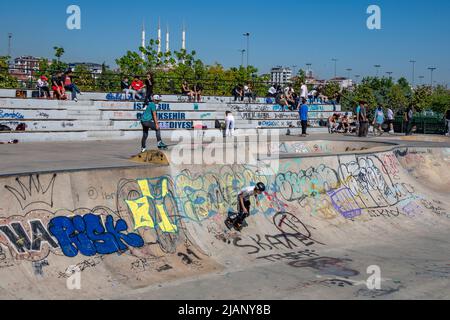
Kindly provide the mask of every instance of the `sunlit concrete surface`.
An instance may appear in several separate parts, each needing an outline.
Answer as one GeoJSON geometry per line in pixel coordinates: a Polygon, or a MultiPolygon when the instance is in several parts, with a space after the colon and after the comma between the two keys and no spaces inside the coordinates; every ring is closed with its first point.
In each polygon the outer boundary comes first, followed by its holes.
{"type": "Polygon", "coordinates": [[[399,137],[369,139],[362,148],[360,138],[312,134],[307,140],[294,137],[280,139],[279,159],[254,165],[204,165],[170,166],[136,164],[128,160],[138,152],[138,141],[0,145],[0,289],[1,299],[330,299],[450,299],[450,235],[450,143],[448,139],[419,139],[410,142],[399,137]],[[224,224],[229,209],[235,210],[238,190],[260,181],[269,187],[258,208],[253,204],[247,228],[240,233],[228,230],[224,224]]]}

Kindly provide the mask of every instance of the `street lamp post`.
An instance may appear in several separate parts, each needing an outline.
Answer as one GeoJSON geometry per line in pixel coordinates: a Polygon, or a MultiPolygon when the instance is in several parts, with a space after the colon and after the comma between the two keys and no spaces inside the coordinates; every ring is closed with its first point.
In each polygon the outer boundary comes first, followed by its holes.
{"type": "Polygon", "coordinates": [[[422,75],[418,77],[421,81],[421,85],[423,85],[423,79],[426,77],[422,75]]]}
{"type": "Polygon", "coordinates": [[[293,76],[296,76],[296,70],[298,66],[297,65],[293,65],[292,68],[293,76]]]}
{"type": "Polygon", "coordinates": [[[241,53],[241,67],[245,66],[244,65],[244,56],[246,51],[245,49],[242,49],[238,51],[241,53]]]}
{"type": "Polygon", "coordinates": [[[337,65],[338,59],[334,58],[332,60],[334,63],[334,78],[338,77],[337,76],[337,65]]]}
{"type": "Polygon", "coordinates": [[[389,78],[393,78],[392,77],[393,72],[387,72],[385,73],[389,75],[389,78]]]}
{"type": "Polygon", "coordinates": [[[351,77],[351,73],[352,69],[351,68],[347,68],[346,70],[348,73],[348,79],[352,78],[351,77]]]}
{"type": "Polygon", "coordinates": [[[415,63],[418,62],[414,60],[410,60],[410,63],[412,63],[412,85],[414,88],[415,84],[415,63]]]}
{"type": "Polygon", "coordinates": [[[13,34],[12,33],[8,33],[8,55],[11,59],[12,49],[12,38],[13,34]]]}
{"type": "Polygon", "coordinates": [[[250,33],[244,33],[243,36],[247,38],[247,70],[249,66],[249,54],[250,38],[250,33]]]}
{"type": "Polygon", "coordinates": [[[311,73],[311,69],[312,63],[306,63],[307,69],[307,75],[305,76],[309,77],[311,73]]]}
{"type": "Polygon", "coordinates": [[[429,67],[428,70],[430,70],[431,74],[431,88],[433,88],[433,72],[438,68],[434,67],[429,67]]]}
{"type": "Polygon", "coordinates": [[[375,67],[377,71],[376,70],[376,75],[377,79],[379,75],[379,70],[381,67],[382,66],[378,64],[373,66],[375,67]]]}
{"type": "Polygon", "coordinates": [[[355,75],[356,81],[357,84],[359,80],[359,79],[361,76],[362,75],[357,74],[359,75],[355,75]]]}

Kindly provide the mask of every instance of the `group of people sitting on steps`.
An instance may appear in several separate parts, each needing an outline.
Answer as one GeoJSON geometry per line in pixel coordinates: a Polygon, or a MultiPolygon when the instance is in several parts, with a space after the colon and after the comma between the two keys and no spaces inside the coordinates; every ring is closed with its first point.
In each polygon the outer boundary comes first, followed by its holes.
{"type": "Polygon", "coordinates": [[[121,89],[125,96],[125,100],[144,100],[145,105],[152,100],[154,89],[155,84],[154,77],[152,73],[148,73],[144,81],[143,82],[139,76],[134,77],[132,82],[130,83],[129,77],[125,76],[121,82],[121,89]]]}
{"type": "Polygon", "coordinates": [[[249,82],[245,85],[238,85],[233,88],[232,93],[235,102],[239,100],[243,102],[245,98],[248,98],[249,103],[257,101],[256,100],[256,94],[253,90],[252,84],[249,82]]]}
{"type": "Polygon", "coordinates": [[[39,98],[55,99],[60,100],[67,100],[68,98],[65,92],[70,92],[72,100],[76,102],[78,101],[77,94],[82,95],[81,91],[74,82],[74,77],[72,68],[67,70],[66,72],[59,71],[52,76],[49,83],[47,76],[43,75],[38,79],[36,87],[38,91],[39,98]],[[53,92],[53,96],[51,95],[50,88],[53,92]]]}

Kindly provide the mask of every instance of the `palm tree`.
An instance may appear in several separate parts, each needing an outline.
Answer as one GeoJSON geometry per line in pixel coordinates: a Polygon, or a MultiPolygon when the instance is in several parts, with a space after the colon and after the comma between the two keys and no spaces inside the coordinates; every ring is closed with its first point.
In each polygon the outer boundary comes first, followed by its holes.
{"type": "Polygon", "coordinates": [[[60,58],[64,55],[65,51],[64,48],[60,47],[56,47],[56,45],[54,48],[55,52],[55,56],[58,60],[58,62],[60,62],[60,58]]]}

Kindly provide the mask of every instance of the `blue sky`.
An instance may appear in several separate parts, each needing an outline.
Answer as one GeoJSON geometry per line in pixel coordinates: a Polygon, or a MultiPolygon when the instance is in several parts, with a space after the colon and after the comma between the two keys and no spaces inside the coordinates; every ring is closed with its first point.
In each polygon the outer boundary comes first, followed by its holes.
{"type": "Polygon", "coordinates": [[[334,75],[334,64],[330,58],[338,58],[338,75],[347,76],[346,68],[353,68],[352,74],[375,75],[375,64],[382,65],[381,72],[392,71],[394,77],[406,76],[410,80],[412,72],[411,59],[417,60],[416,76],[423,75],[426,82],[430,81],[429,66],[436,66],[435,79],[440,83],[450,84],[450,40],[450,20],[447,15],[450,10],[450,0],[372,0],[285,0],[281,1],[253,0],[216,0],[116,1],[83,0],[35,1],[0,1],[0,54],[7,54],[7,32],[13,32],[13,56],[21,55],[52,56],[54,45],[62,46],[67,50],[63,60],[70,62],[83,61],[114,64],[114,60],[130,49],[136,49],[140,44],[140,32],[142,23],[145,18],[148,37],[156,38],[157,21],[160,16],[163,28],[169,23],[171,31],[171,49],[181,48],[181,28],[184,20],[187,27],[187,45],[189,50],[196,49],[199,57],[209,64],[219,62],[228,67],[240,64],[241,56],[239,49],[245,49],[246,45],[243,32],[251,32],[250,62],[264,72],[277,65],[305,67],[306,62],[312,63],[312,68],[319,77],[328,78],[334,75]],[[66,28],[66,8],[72,4],[80,5],[82,12],[82,30],[71,31],[66,28]],[[372,4],[380,5],[382,12],[382,30],[371,31],[366,28],[367,7],[372,4]]]}

